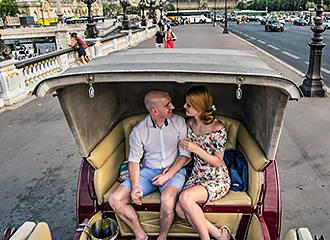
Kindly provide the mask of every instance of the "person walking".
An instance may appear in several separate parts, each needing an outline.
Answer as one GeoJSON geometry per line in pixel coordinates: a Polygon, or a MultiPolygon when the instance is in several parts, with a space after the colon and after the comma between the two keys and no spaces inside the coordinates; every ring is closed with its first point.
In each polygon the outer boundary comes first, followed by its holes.
{"type": "Polygon", "coordinates": [[[176,42],[177,38],[175,34],[173,32],[171,28],[169,27],[167,30],[166,35],[165,33],[165,38],[166,48],[176,48],[176,42]]]}
{"type": "Polygon", "coordinates": [[[156,35],[156,40],[155,47],[158,48],[162,48],[166,47],[164,45],[164,37],[165,35],[161,28],[156,32],[155,37],[156,35]]]}

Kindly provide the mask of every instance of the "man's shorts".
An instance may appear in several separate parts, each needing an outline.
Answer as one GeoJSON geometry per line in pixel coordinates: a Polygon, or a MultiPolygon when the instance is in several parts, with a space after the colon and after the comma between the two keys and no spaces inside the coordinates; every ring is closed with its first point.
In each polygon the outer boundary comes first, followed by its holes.
{"type": "MultiPolygon", "coordinates": [[[[157,190],[161,192],[165,189],[170,186],[174,186],[180,191],[182,191],[186,178],[186,172],[185,168],[183,168],[179,171],[176,174],[176,175],[171,178],[165,183],[161,186],[156,186],[152,184],[152,179],[163,171],[163,169],[152,169],[147,167],[143,167],[140,171],[139,181],[139,185],[143,193],[143,197],[157,190]]],[[[131,190],[131,181],[129,176],[128,176],[121,185],[127,187],[131,190]]]]}

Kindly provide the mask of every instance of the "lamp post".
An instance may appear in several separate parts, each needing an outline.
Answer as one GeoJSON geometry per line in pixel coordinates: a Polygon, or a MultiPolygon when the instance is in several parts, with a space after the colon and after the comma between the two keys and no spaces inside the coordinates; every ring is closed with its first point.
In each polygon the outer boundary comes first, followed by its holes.
{"type": "Polygon", "coordinates": [[[176,17],[176,21],[179,22],[178,20],[179,16],[179,9],[178,0],[176,0],[176,10],[177,12],[176,17]]]}
{"type": "Polygon", "coordinates": [[[163,17],[163,13],[164,5],[166,1],[167,0],[160,0],[159,5],[160,15],[160,19],[161,21],[163,17]]]}
{"type": "Polygon", "coordinates": [[[325,45],[322,34],[325,30],[322,24],[323,0],[317,0],[316,11],[315,25],[310,29],[314,32],[311,43],[309,41],[310,50],[309,65],[307,74],[305,76],[303,83],[300,87],[305,96],[312,97],[326,97],[326,91],[324,86],[323,79],[321,71],[322,57],[322,50],[325,45]]]}
{"type": "Polygon", "coordinates": [[[43,7],[43,2],[40,0],[41,11],[42,21],[42,25],[45,26],[44,16],[43,7]]]}
{"type": "Polygon", "coordinates": [[[228,34],[227,24],[228,20],[227,13],[227,0],[225,0],[225,23],[224,27],[223,34],[228,34]]]}
{"type": "Polygon", "coordinates": [[[216,22],[216,8],[217,10],[216,6],[217,0],[213,0],[215,1],[214,4],[215,2],[214,13],[214,21],[213,26],[215,27],[217,25],[216,22]]]}
{"type": "Polygon", "coordinates": [[[85,36],[88,38],[95,38],[97,37],[99,32],[96,27],[96,24],[93,22],[91,10],[92,4],[97,0],[83,0],[83,2],[87,5],[88,11],[88,21],[87,26],[85,32],[85,36]]]}
{"type": "Polygon", "coordinates": [[[139,6],[141,10],[141,25],[143,26],[147,26],[145,14],[145,10],[146,4],[145,0],[141,0],[139,3],[139,6]]]}
{"type": "Polygon", "coordinates": [[[60,0],[56,0],[56,14],[58,17],[58,21],[59,23],[63,23],[63,19],[64,21],[63,16],[64,14],[62,10],[60,0]]]}
{"type": "Polygon", "coordinates": [[[153,24],[156,24],[157,22],[155,11],[156,7],[156,0],[150,0],[149,3],[149,14],[150,18],[154,19],[153,20],[153,24]]]}
{"type": "Polygon", "coordinates": [[[129,22],[127,14],[127,10],[126,12],[128,5],[129,7],[129,3],[128,0],[120,0],[120,3],[123,8],[123,15],[124,13],[123,19],[122,26],[123,24],[123,29],[125,30],[129,30],[129,22]]]}

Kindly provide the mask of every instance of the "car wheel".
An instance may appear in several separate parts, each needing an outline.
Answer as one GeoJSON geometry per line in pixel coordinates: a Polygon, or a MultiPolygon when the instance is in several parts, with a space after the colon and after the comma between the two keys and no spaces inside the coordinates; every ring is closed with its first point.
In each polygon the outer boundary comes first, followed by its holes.
{"type": "Polygon", "coordinates": [[[268,30],[266,26],[265,29],[266,33],[268,30]]]}
{"type": "Polygon", "coordinates": [[[281,27],[280,32],[283,32],[284,30],[284,28],[282,28],[281,27]]]}

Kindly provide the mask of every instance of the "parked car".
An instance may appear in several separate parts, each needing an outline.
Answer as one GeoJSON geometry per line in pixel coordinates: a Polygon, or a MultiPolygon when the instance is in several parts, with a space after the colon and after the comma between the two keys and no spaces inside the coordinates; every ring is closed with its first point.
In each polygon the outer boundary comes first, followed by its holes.
{"type": "Polygon", "coordinates": [[[284,26],[279,20],[273,19],[268,21],[267,22],[265,26],[265,31],[274,31],[283,32],[284,30],[284,26]]]}
{"type": "MultiPolygon", "coordinates": [[[[119,184],[118,178],[128,156],[128,140],[131,130],[146,114],[142,98],[149,89],[162,89],[168,92],[176,106],[175,113],[184,114],[184,95],[188,88],[201,83],[213,91],[215,104],[221,106],[215,113],[227,129],[227,138],[226,149],[233,149],[242,153],[245,157],[248,164],[248,191],[235,192],[231,191],[223,198],[203,206],[206,218],[218,227],[225,225],[229,226],[236,240],[280,240],[282,217],[281,194],[277,154],[288,100],[298,100],[303,96],[298,86],[275,71],[255,55],[244,51],[215,49],[131,49],[95,59],[86,65],[70,69],[59,76],[43,80],[37,84],[34,94],[40,97],[56,92],[68,124],[82,157],[77,187],[76,211],[77,223],[74,240],[99,239],[134,239],[132,231],[113,211],[108,203],[109,197],[119,184]],[[95,237],[96,229],[106,231],[110,235],[95,237]]],[[[141,225],[149,236],[159,236],[160,195],[157,191],[142,197],[142,206],[134,205],[140,219],[141,225]]],[[[188,222],[176,217],[169,233],[170,238],[183,239],[197,238],[198,234],[188,222]]],[[[46,224],[29,222],[27,231],[18,231],[17,236],[21,232],[35,237],[30,239],[51,240],[50,231],[46,224]],[[38,233],[44,235],[38,238],[38,233]]],[[[291,229],[284,240],[302,240],[313,239],[308,229],[291,229]]],[[[14,229],[6,228],[4,240],[8,240],[15,233],[14,229]]]]}
{"type": "Polygon", "coordinates": [[[308,24],[308,22],[303,18],[297,18],[299,19],[295,19],[293,23],[293,25],[295,25],[304,26],[308,24]]]}

